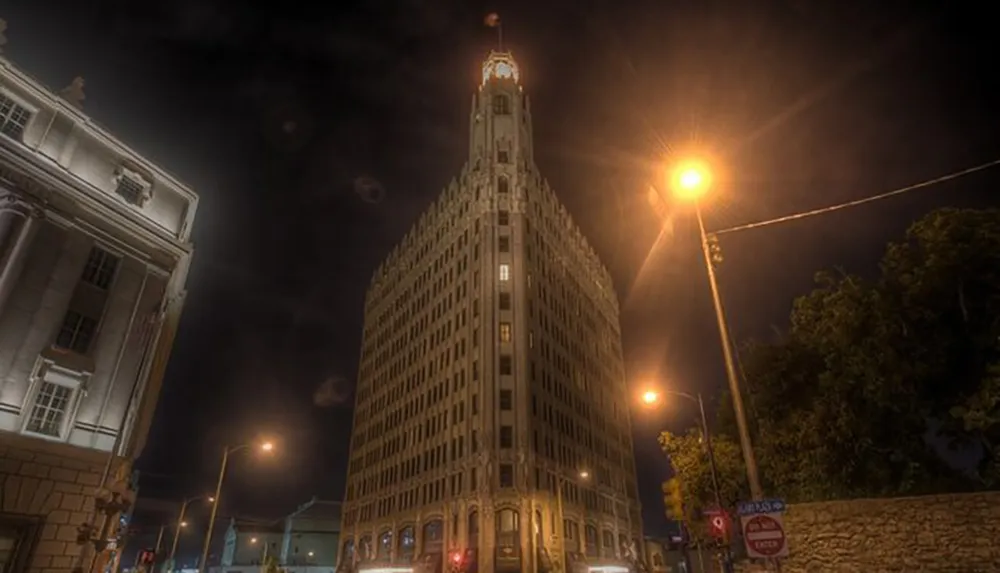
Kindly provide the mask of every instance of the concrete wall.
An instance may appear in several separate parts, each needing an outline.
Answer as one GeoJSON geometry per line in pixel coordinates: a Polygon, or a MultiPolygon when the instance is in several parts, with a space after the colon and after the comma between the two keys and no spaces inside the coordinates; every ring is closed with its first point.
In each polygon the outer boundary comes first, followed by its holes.
{"type": "MultiPolygon", "coordinates": [[[[791,505],[784,518],[791,556],[782,563],[782,573],[799,573],[823,571],[924,571],[975,572],[1000,571],[1000,492],[941,495],[905,498],[856,500],[791,505]]],[[[741,571],[763,571],[761,567],[741,564],[741,571]]]]}

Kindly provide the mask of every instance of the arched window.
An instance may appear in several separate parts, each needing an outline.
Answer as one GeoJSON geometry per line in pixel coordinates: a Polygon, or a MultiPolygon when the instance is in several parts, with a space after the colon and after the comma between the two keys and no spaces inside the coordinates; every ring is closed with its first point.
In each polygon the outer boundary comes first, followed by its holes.
{"type": "Polygon", "coordinates": [[[509,179],[505,176],[502,175],[497,178],[497,192],[500,194],[505,194],[509,193],[509,179]]]}
{"type": "Polygon", "coordinates": [[[441,519],[436,519],[427,523],[423,529],[423,550],[427,553],[441,552],[443,549],[443,523],[441,519]]]}
{"type": "Polygon", "coordinates": [[[342,563],[352,564],[354,560],[354,543],[353,538],[345,541],[343,545],[342,556],[342,563]]]}
{"type": "Polygon", "coordinates": [[[604,557],[612,558],[615,557],[615,545],[613,532],[605,529],[602,533],[602,551],[604,557]]]}
{"type": "Polygon", "coordinates": [[[413,526],[406,526],[399,531],[399,543],[398,554],[404,561],[407,560],[412,559],[415,551],[415,531],[413,526]]]}
{"type": "Polygon", "coordinates": [[[519,517],[518,512],[512,509],[506,508],[500,510],[497,515],[497,531],[500,533],[507,533],[519,531],[519,517]]]}
{"type": "Polygon", "coordinates": [[[509,115],[511,112],[510,98],[506,95],[503,94],[493,95],[492,101],[493,113],[496,115],[509,115]]]}
{"type": "Polygon", "coordinates": [[[596,527],[588,523],[585,527],[585,551],[587,556],[594,557],[599,556],[598,533],[596,527]]]}
{"type": "Polygon", "coordinates": [[[391,530],[386,530],[379,534],[379,541],[377,549],[377,558],[382,559],[388,559],[391,557],[392,543],[392,539],[393,535],[391,530]]]}
{"type": "Polygon", "coordinates": [[[478,546],[479,534],[479,515],[477,510],[473,509],[468,516],[468,543],[469,547],[474,547],[478,546]]]}

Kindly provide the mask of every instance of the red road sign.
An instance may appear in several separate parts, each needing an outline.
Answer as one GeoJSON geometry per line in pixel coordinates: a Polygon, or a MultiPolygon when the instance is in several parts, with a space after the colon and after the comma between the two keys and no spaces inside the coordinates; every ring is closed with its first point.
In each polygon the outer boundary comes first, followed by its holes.
{"type": "Polygon", "coordinates": [[[744,537],[748,550],[764,557],[775,557],[784,551],[786,542],[785,533],[779,521],[767,515],[756,515],[746,520],[744,524],[744,537]]]}

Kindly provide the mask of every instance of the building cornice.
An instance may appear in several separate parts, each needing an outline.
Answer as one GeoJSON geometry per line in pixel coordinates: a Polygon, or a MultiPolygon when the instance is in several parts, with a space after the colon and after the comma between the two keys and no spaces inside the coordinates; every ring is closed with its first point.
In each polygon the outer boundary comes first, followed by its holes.
{"type": "MultiPolygon", "coordinates": [[[[155,249],[163,251],[177,259],[191,255],[194,246],[189,242],[165,238],[165,229],[151,225],[148,221],[115,202],[104,193],[55,165],[44,166],[39,164],[37,156],[24,157],[31,152],[18,144],[0,138],[0,146],[10,153],[0,156],[0,183],[9,182],[16,189],[33,196],[24,199],[33,199],[40,208],[51,209],[48,194],[54,191],[61,193],[73,200],[86,212],[109,224],[126,235],[134,235],[155,249]],[[128,225],[121,223],[127,221],[128,225]]],[[[70,214],[60,213],[65,219],[74,220],[70,214]]]]}
{"type": "Polygon", "coordinates": [[[174,176],[151,162],[130,148],[76,107],[70,105],[28,74],[22,71],[6,58],[0,57],[0,67],[4,72],[5,77],[13,82],[18,87],[43,103],[51,110],[68,117],[76,122],[85,132],[89,136],[116,153],[137,163],[148,169],[158,178],[168,183],[189,201],[192,209],[196,209],[199,198],[193,191],[174,176]]]}

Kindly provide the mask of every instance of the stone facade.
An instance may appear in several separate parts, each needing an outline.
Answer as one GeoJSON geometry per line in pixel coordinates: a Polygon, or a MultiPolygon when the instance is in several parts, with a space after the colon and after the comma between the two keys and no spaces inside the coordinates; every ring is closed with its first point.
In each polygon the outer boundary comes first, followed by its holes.
{"type": "MultiPolygon", "coordinates": [[[[11,552],[0,565],[6,571],[28,571],[34,573],[52,573],[68,571],[82,564],[77,562],[81,552],[81,545],[77,543],[78,527],[92,519],[96,491],[108,460],[108,454],[59,443],[45,442],[14,434],[0,432],[0,536],[0,542],[16,537],[23,541],[9,545],[11,552]]],[[[118,477],[129,467],[118,459],[110,471],[118,477]]]]}
{"type": "Polygon", "coordinates": [[[63,572],[113,560],[119,512],[128,509],[131,463],[141,452],[153,414],[186,294],[185,285],[193,248],[189,238],[198,202],[196,194],[167,173],[126,146],[71,104],[0,56],[0,487],[0,573],[63,572]]]}
{"type": "Polygon", "coordinates": [[[559,571],[590,565],[634,562],[641,552],[642,531],[621,339],[618,299],[609,273],[534,161],[530,101],[521,84],[519,67],[509,52],[492,52],[483,64],[482,82],[471,101],[468,162],[375,272],[368,290],[344,508],[341,565],[367,570],[394,568],[441,571],[447,558],[464,571],[559,571]]]}
{"type": "MultiPolygon", "coordinates": [[[[940,495],[889,499],[871,499],[799,504],[790,507],[785,516],[785,526],[791,555],[782,562],[782,573],[847,572],[944,572],[967,573],[1000,571],[1000,492],[940,495]]],[[[740,570],[747,572],[766,570],[758,565],[741,564],[740,570]]]]}

